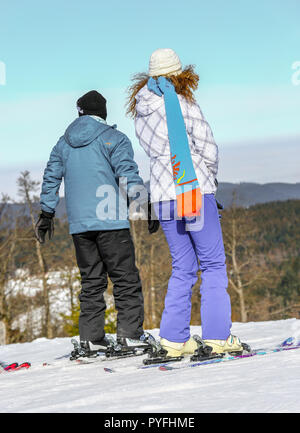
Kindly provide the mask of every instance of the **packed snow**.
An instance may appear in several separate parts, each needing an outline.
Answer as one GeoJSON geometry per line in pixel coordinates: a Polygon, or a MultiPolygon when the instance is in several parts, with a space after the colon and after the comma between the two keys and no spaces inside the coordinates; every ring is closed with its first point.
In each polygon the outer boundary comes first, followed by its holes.
{"type": "MultiPolygon", "coordinates": [[[[0,361],[8,363],[29,361],[32,365],[30,369],[0,374],[0,413],[80,413],[84,412],[103,413],[255,413],[283,413],[300,412],[300,349],[215,364],[177,370],[161,371],[156,368],[142,370],[135,368],[142,364],[142,357],[129,358],[121,360],[101,360],[89,365],[79,365],[68,360],[68,355],[72,349],[70,338],[58,338],[49,340],[42,338],[29,343],[0,346],[0,361]],[[111,373],[104,370],[104,367],[112,368],[116,371],[111,373]]],[[[237,323],[233,324],[232,332],[254,348],[270,348],[291,336],[300,339],[300,320],[289,319],[280,321],[237,323]]],[[[201,335],[201,327],[192,327],[192,334],[201,335]]],[[[151,330],[153,336],[158,337],[158,330],[151,330]]]]}

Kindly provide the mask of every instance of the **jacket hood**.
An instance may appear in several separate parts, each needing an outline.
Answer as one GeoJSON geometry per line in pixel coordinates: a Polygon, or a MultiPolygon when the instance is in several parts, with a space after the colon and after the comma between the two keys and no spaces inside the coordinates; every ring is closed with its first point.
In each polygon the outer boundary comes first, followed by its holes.
{"type": "Polygon", "coordinates": [[[147,85],[146,85],[137,93],[136,98],[136,109],[137,115],[142,116],[146,116],[151,114],[155,111],[159,109],[164,103],[164,98],[162,95],[161,97],[156,94],[148,89],[147,85]]]}
{"type": "Polygon", "coordinates": [[[108,126],[99,122],[91,117],[87,115],[78,118],[69,125],[65,132],[64,137],[67,143],[74,148],[83,147],[88,145],[95,140],[95,138],[101,134],[108,126]]]}

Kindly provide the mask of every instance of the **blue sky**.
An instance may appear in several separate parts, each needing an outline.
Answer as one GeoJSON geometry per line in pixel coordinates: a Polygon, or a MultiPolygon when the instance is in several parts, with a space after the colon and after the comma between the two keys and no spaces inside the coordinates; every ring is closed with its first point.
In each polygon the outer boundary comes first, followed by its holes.
{"type": "Polygon", "coordinates": [[[6,66],[6,85],[0,85],[0,191],[15,195],[15,180],[21,170],[29,169],[37,180],[41,180],[42,172],[52,148],[67,126],[76,117],[75,105],[77,98],[90,89],[101,91],[108,101],[108,122],[114,123],[131,138],[141,173],[146,181],[149,177],[149,165],[135,138],[133,123],[125,114],[126,90],[134,73],[147,71],[150,54],[157,48],[170,47],[178,53],[184,65],[194,64],[200,76],[200,83],[196,98],[212,128],[221,152],[219,181],[300,182],[300,121],[300,86],[292,85],[293,63],[300,60],[300,0],[254,0],[250,2],[238,0],[191,0],[185,3],[177,0],[153,0],[149,3],[135,0],[124,1],[118,0],[102,1],[54,0],[50,2],[31,0],[24,2],[12,0],[1,4],[0,47],[0,61],[6,66]]]}

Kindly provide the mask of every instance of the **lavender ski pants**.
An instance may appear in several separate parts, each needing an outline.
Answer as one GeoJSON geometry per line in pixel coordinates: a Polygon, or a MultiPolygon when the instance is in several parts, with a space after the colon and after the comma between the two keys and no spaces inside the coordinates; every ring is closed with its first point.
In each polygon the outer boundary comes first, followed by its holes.
{"type": "MultiPolygon", "coordinates": [[[[227,292],[228,281],[226,269],[224,248],[220,220],[215,198],[213,194],[205,194],[204,199],[204,224],[199,225],[199,231],[196,226],[190,231],[186,219],[175,219],[176,211],[176,201],[155,203],[154,207],[169,246],[172,259],[172,274],[169,281],[160,327],[160,336],[170,341],[177,342],[186,342],[190,337],[191,304],[192,288],[196,282],[200,261],[201,279],[200,293],[201,297],[201,323],[203,339],[227,339],[230,334],[231,324],[231,307],[230,298],[227,292]],[[168,209],[169,219],[165,219],[165,207],[172,208],[170,213],[168,209]]],[[[200,224],[196,220],[193,224],[200,224]]]]}

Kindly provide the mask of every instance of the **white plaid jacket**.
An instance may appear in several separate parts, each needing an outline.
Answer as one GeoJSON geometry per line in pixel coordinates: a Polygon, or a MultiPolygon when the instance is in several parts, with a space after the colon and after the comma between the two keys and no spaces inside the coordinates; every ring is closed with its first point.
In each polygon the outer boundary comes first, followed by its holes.
{"type": "MultiPolygon", "coordinates": [[[[159,96],[148,90],[146,85],[136,95],[136,105],[137,115],[135,119],[135,127],[136,135],[139,140],[140,144],[150,158],[150,183],[151,201],[154,202],[176,199],[176,195],[171,162],[170,148],[168,136],[164,98],[159,96]]],[[[186,127],[190,149],[195,170],[202,194],[216,193],[215,179],[217,175],[218,165],[218,148],[214,140],[212,132],[201,111],[200,107],[196,104],[189,103],[185,98],[179,95],[180,104],[186,127]]]]}

